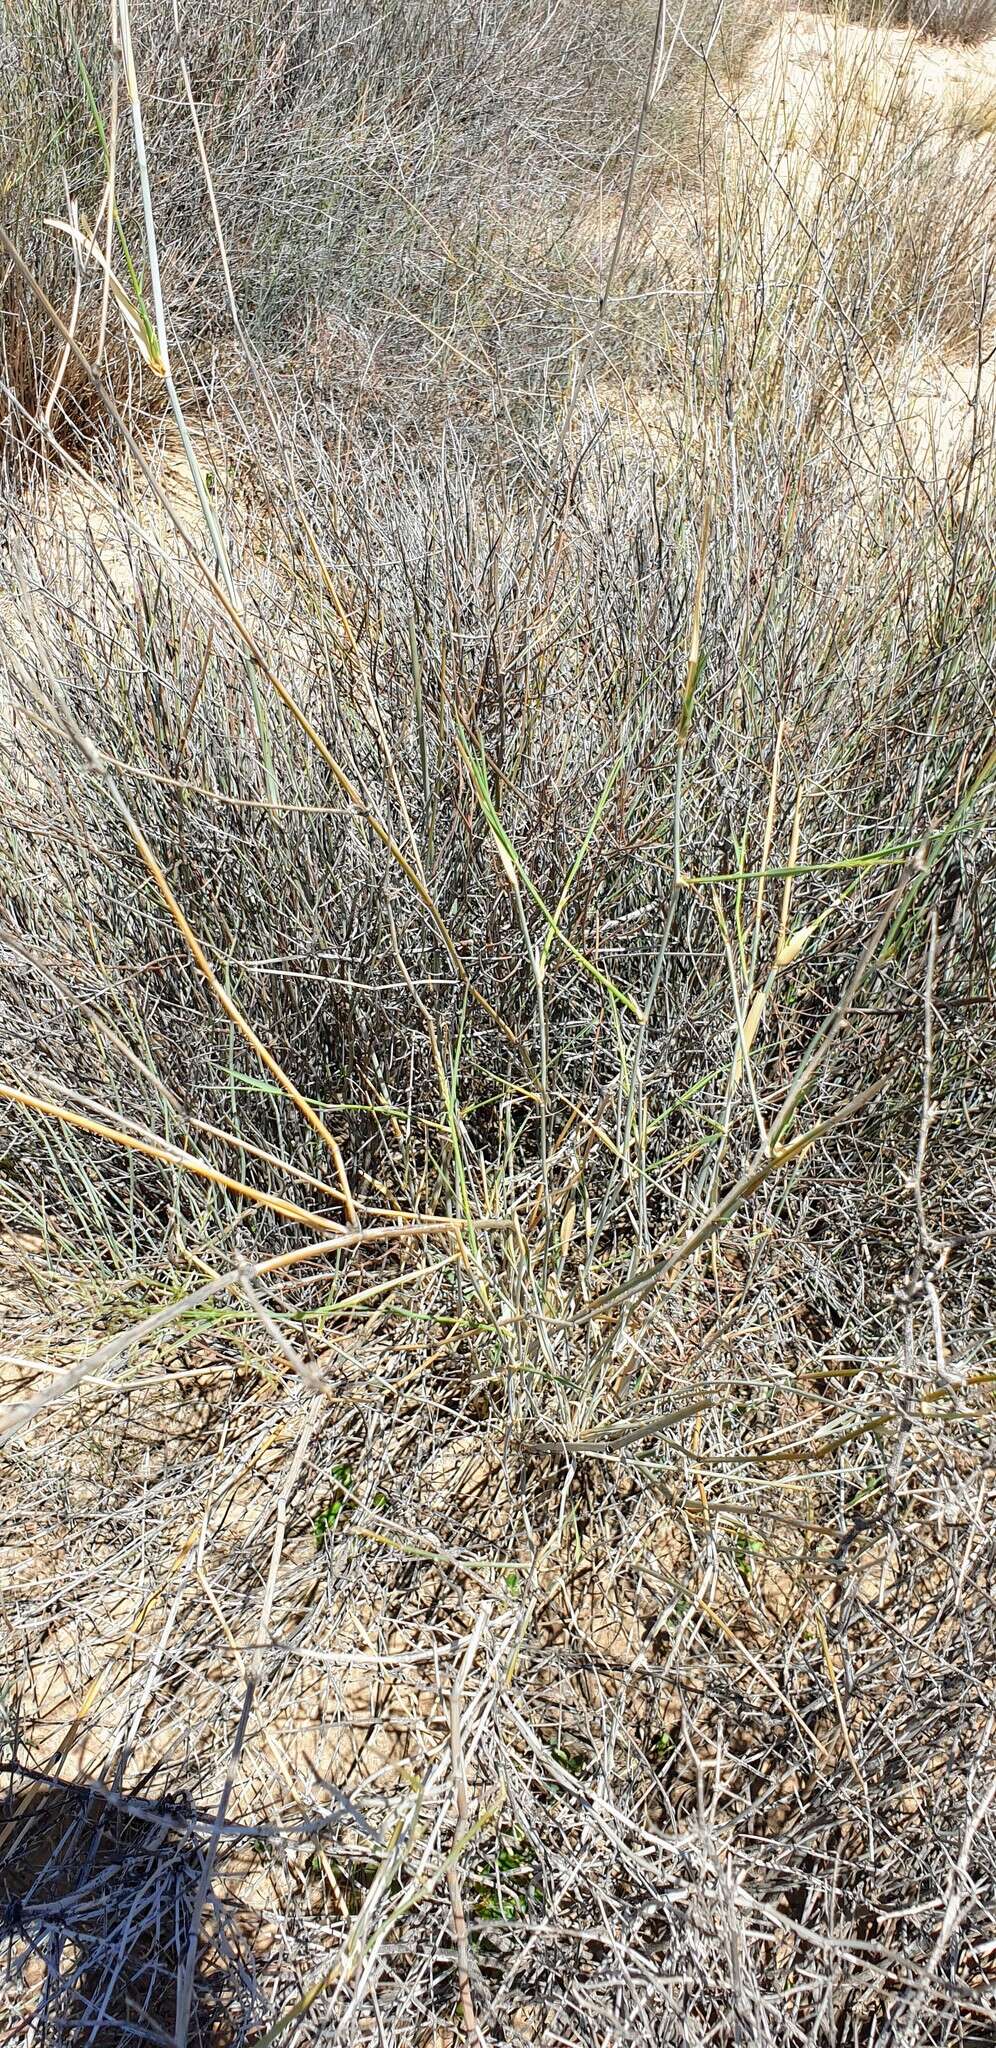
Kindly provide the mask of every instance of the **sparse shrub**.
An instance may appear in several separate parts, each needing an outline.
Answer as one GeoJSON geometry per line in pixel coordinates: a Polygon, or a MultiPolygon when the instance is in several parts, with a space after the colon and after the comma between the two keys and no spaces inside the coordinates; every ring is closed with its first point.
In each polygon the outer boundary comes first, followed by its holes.
{"type": "MultiPolygon", "coordinates": [[[[492,434],[495,391],[518,423],[562,390],[575,348],[596,315],[610,244],[597,226],[624,190],[642,84],[653,51],[653,21],[640,6],[601,0],[595,10],[511,0],[492,10],[460,3],[448,10],[445,31],[431,5],[371,7],[366,0],[284,0],[273,9],[181,6],[178,35],[169,12],[137,0],[131,22],[173,350],[188,389],[232,356],[232,323],[202,159],[208,164],[243,330],[271,371],[303,374],[316,403],[418,436],[455,419],[484,446],[492,434]]],[[[66,213],[68,195],[92,221],[105,188],[112,70],[104,10],[74,10],[70,28],[55,5],[8,0],[7,41],[15,59],[1,87],[8,97],[0,218],[68,318],[76,278],[68,242],[43,224],[66,213]]],[[[685,0],[661,44],[659,84],[645,145],[673,161],[698,51],[708,46],[715,67],[737,63],[757,26],[752,0],[718,11],[712,0],[685,0]]],[[[123,235],[115,261],[130,294],[141,273],[142,219],[128,110],[120,87],[114,191],[123,235]],[[131,252],[137,279],[128,278],[123,246],[131,252]]],[[[30,414],[58,346],[19,285],[10,309],[11,347],[42,354],[36,369],[19,369],[30,414]]],[[[71,364],[64,390],[68,432],[74,407],[92,410],[88,384],[71,364]]],[[[89,264],[79,336],[93,342],[98,271],[89,264]]],[[[607,335],[618,361],[643,339],[612,313],[607,335]]],[[[115,364],[117,389],[131,389],[115,364]]]]}
{"type": "Polygon", "coordinates": [[[941,41],[975,44],[996,35],[996,9],[991,0],[891,0],[884,8],[850,8],[852,18],[863,19],[870,15],[875,19],[908,26],[919,33],[941,41]]]}

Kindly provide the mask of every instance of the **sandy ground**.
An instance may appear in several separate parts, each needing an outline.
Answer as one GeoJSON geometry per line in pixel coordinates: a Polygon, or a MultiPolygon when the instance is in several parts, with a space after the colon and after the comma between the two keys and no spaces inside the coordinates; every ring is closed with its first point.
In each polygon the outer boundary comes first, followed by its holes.
{"type": "MultiPolygon", "coordinates": [[[[800,244],[833,247],[827,192],[855,180],[873,195],[871,234],[890,232],[897,203],[896,164],[915,137],[918,163],[940,156],[957,177],[959,204],[975,190],[990,196],[996,171],[996,37],[972,48],[918,39],[906,29],[871,28],[808,11],[788,10],[752,47],[739,79],[720,93],[711,124],[716,177],[731,183],[737,171],[746,172],[751,196],[750,216],[727,228],[745,236],[744,284],[749,295],[762,268],[769,280],[799,264],[800,244]],[[880,186],[882,214],[874,221],[874,193],[880,186]]],[[[938,344],[928,335],[880,345],[866,362],[852,416],[858,473],[863,465],[870,490],[884,476],[906,489],[957,490],[990,414],[996,379],[993,323],[984,312],[981,334],[955,345],[938,344]]],[[[680,388],[642,387],[599,372],[593,380],[593,399],[631,448],[649,442],[667,463],[669,449],[680,462],[688,443],[688,394],[680,388]]],[[[687,245],[696,223],[696,205],[662,191],[644,258],[650,272],[666,264],[679,284],[695,274],[687,245]]],[[[604,266],[618,223],[618,210],[591,223],[604,266]]]]}

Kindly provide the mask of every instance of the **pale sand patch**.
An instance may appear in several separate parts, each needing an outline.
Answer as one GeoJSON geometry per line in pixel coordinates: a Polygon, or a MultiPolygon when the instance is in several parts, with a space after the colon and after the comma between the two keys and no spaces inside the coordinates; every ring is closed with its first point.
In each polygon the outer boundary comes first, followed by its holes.
{"type": "Polygon", "coordinates": [[[774,173],[800,170],[809,158],[816,174],[829,159],[839,168],[861,168],[872,138],[884,128],[909,126],[938,151],[954,138],[961,143],[968,161],[991,146],[996,123],[996,38],[969,48],[917,39],[908,29],[866,26],[844,22],[828,14],[789,9],[755,48],[735,99],[738,115],[774,173]]]}
{"type": "MultiPolygon", "coordinates": [[[[746,295],[763,268],[769,290],[797,266],[809,236],[817,247],[834,232],[826,194],[856,182],[869,192],[881,190],[884,209],[895,204],[897,168],[913,143],[920,162],[942,157],[947,170],[984,190],[996,175],[996,38],[972,47],[918,40],[909,30],[846,23],[829,15],[790,9],[756,42],[725,105],[714,112],[710,143],[718,189],[744,193],[746,239],[732,257],[734,303],[738,282],[746,295]]],[[[948,345],[914,337],[892,347],[883,342],[863,364],[856,399],[850,395],[840,432],[853,443],[851,473],[862,506],[876,493],[961,491],[991,438],[996,372],[988,332],[983,341],[948,345]]],[[[663,467],[685,462],[697,435],[724,429],[693,416],[691,395],[678,384],[635,385],[599,370],[590,381],[591,410],[623,451],[650,450],[663,467]]],[[[660,284],[673,275],[677,288],[693,279],[691,207],[661,189],[654,230],[642,252],[660,284]]],[[[603,209],[591,223],[595,244],[604,253],[618,224],[618,212],[603,209]]],[[[826,397],[832,397],[833,365],[827,365],[826,397]]],[[[587,411],[578,438],[591,430],[587,411]]]]}

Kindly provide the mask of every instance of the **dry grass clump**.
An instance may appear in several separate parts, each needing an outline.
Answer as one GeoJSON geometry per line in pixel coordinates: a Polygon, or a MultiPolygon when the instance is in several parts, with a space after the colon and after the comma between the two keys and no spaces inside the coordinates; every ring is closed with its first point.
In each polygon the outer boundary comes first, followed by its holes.
{"type": "MultiPolygon", "coordinates": [[[[735,2039],[736,2020],[758,2042],[985,2041],[990,2008],[991,1746],[992,1566],[980,1449],[991,1422],[982,1385],[935,1397],[929,1301],[894,1307],[874,1352],[867,1306],[844,1288],[832,1345],[811,1310],[788,1317],[793,1267],[761,1276],[741,1237],[721,1265],[721,1302],[704,1274],[633,1326],[626,1388],[605,1397],[600,1424],[567,1441],[494,1427],[503,1374],[487,1371],[479,1304],[444,1278],[394,1294],[416,1313],[380,1324],[375,1298],[282,1308],[281,1323],[316,1392],[261,1348],[243,1314],[203,1315],[182,1341],[146,1342],[111,1379],[96,1364],[75,1399],[22,1439],[17,1455],[31,1519],[7,1544],[10,1625],[18,1643],[23,1763],[72,1748],[84,1795],[47,1785],[30,1834],[41,1872],[4,1865],[21,1913],[11,1932],[22,1967],[48,1937],[52,2021],[88,1966],[91,2001],[113,1958],[91,1950],[71,1856],[54,1857],[43,1823],[71,1799],[73,1853],[98,1861],[117,1839],[121,1892],[102,1890],[101,1942],[127,1892],[132,1915],[116,1958],[118,1998],[141,2024],[146,1983],[126,1937],[151,1921],[151,1885],[183,1884],[182,1933],[191,1930],[194,1883],[219,1902],[202,1925],[227,1930],[227,1994],[247,2019],[266,2006],[299,2041],[462,2039],[464,1994],[490,2039],[583,2041],[627,2024],[636,2040],[735,2039]],[[260,1620],[281,1525],[278,1575],[259,1664],[260,1620]],[[81,1622],[56,1629],[69,1583],[81,1622]],[[110,1797],[89,1788],[116,1758],[110,1797]]],[[[166,1941],[156,1953],[161,1996],[181,1972],[166,1941]]],[[[130,2038],[112,2004],[106,2042],[130,2038]]],[[[31,1975],[14,1981],[21,2014],[31,1998],[31,1975]]]]}
{"type": "MultiPolygon", "coordinates": [[[[433,9],[303,0],[226,11],[184,4],[169,18],[140,0],[128,10],[173,357],[183,382],[210,383],[232,354],[233,322],[275,375],[304,376],[313,407],[330,398],[341,417],[398,427],[415,439],[459,417],[464,432],[493,443],[496,419],[512,433],[539,402],[555,408],[571,375],[575,341],[597,312],[609,258],[591,220],[616,205],[626,185],[651,25],[633,4],[542,10],[525,0],[490,9],[451,6],[443,28],[433,9]]],[[[127,308],[110,307],[110,338],[128,316],[154,354],[152,286],[144,258],[141,180],[121,57],[111,54],[106,9],[89,4],[66,26],[48,0],[9,0],[1,218],[69,321],[79,284],[78,331],[93,352],[111,202],[117,215],[110,253],[127,308]],[[48,226],[71,206],[96,233],[96,253],[48,226]]],[[[685,86],[704,47],[715,65],[735,68],[757,27],[752,0],[725,14],[709,0],[685,0],[658,43],[657,89],[645,141],[673,159],[684,129],[685,86]]],[[[18,418],[32,414],[49,377],[53,342],[18,283],[8,325],[30,330],[34,367],[17,362],[18,418]]],[[[73,366],[65,396],[68,434],[75,404],[90,412],[89,388],[73,366]]],[[[609,317],[607,333],[617,364],[641,339],[609,317]]],[[[115,363],[115,387],[128,390],[124,364],[115,363]]]]}
{"type": "MultiPolygon", "coordinates": [[[[170,430],[141,431],[111,367],[102,461],[43,443],[10,483],[3,577],[0,1054],[6,1266],[0,1429],[15,1512],[6,1524],[4,1904],[11,2039],[31,2021],[50,2044],[205,2041],[762,2043],[762,2048],[980,2048],[992,2036],[991,1543],[994,968],[990,156],[895,36],[788,20],[734,92],[711,49],[689,75],[706,100],[694,155],[690,95],[649,122],[626,211],[637,21],[583,26],[524,6],[492,16],[184,16],[168,62],[186,66],[240,313],[239,349],[197,266],[220,261],[165,90],[139,80],[153,170],[144,194],[121,117],[119,213],[152,310],[170,430]],[[328,293],[349,233],[323,346],[343,374],[316,390],[301,252],[328,293]],[[950,436],[913,432],[928,373],[964,381],[950,436]],[[502,188],[495,174],[513,104],[521,147],[502,188]],[[359,402],[360,355],[384,380],[359,402]]],[[[156,350],[125,323],[128,361],[156,350]]]]}
{"type": "Polygon", "coordinates": [[[996,10],[989,0],[890,0],[887,10],[849,7],[851,19],[867,18],[871,15],[906,25],[917,32],[942,41],[975,45],[996,35],[996,10]]]}
{"type": "MultiPolygon", "coordinates": [[[[73,267],[70,252],[44,227],[44,216],[66,205],[59,177],[60,158],[76,177],[75,157],[85,120],[79,106],[79,92],[72,90],[65,41],[51,17],[48,37],[36,40],[24,34],[30,11],[6,7],[0,20],[0,223],[20,248],[42,284],[69,312],[73,293],[73,267]]],[[[73,362],[62,363],[63,347],[7,252],[0,259],[0,450],[8,461],[37,431],[47,412],[54,428],[76,445],[85,435],[86,420],[92,415],[89,387],[73,362]]]]}

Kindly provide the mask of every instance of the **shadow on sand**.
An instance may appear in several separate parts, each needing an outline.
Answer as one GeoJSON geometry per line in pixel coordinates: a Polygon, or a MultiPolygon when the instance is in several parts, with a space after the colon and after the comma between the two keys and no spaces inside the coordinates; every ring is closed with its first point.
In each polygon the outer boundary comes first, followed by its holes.
{"type": "Polygon", "coordinates": [[[168,1805],[114,1794],[93,1784],[76,1785],[15,1764],[0,1797],[0,1985],[6,1984],[5,2008],[0,2003],[0,2041],[44,2043],[47,2048],[135,2048],[142,2044],[176,2048],[182,1985],[197,1916],[195,1959],[185,2048],[239,2048],[261,2015],[252,1954],[259,1923],[217,1888],[207,1866],[211,1823],[177,1802],[168,1805]]]}

